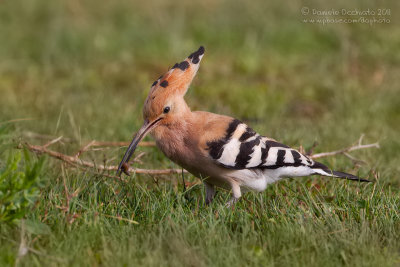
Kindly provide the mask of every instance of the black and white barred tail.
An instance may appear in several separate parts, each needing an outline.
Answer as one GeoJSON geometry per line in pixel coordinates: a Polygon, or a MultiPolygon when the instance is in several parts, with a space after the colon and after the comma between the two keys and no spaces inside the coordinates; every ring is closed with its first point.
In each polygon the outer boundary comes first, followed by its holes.
{"type": "Polygon", "coordinates": [[[311,166],[315,174],[337,178],[347,179],[350,180],[362,182],[370,182],[369,180],[363,179],[358,177],[354,175],[343,172],[335,171],[331,170],[326,166],[323,164],[319,162],[314,162],[313,166],[311,166]]]}

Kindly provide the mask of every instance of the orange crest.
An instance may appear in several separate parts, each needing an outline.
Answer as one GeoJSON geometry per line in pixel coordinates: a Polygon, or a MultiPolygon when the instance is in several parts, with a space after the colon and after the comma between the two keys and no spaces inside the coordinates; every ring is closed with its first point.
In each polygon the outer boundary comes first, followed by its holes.
{"type": "Polygon", "coordinates": [[[166,101],[172,97],[183,97],[187,91],[200,66],[200,62],[204,54],[204,47],[200,46],[198,50],[189,55],[184,61],[177,63],[166,73],[153,83],[143,109],[144,118],[152,119],[161,113],[166,101]]]}

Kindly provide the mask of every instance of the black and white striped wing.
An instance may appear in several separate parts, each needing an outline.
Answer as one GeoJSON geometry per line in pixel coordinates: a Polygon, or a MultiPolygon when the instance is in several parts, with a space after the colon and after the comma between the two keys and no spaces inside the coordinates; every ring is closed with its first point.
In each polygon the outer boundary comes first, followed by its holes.
{"type": "Polygon", "coordinates": [[[207,143],[209,156],[219,164],[227,168],[238,169],[275,169],[283,167],[290,167],[308,166],[310,167],[314,165],[314,161],[294,149],[263,136],[261,136],[245,124],[238,120],[234,120],[230,123],[225,136],[218,140],[207,143]]]}

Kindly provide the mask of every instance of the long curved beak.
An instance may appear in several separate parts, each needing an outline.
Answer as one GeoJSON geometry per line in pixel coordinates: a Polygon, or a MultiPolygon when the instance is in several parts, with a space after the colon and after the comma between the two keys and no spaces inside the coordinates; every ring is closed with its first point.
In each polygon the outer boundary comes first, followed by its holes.
{"type": "Polygon", "coordinates": [[[158,118],[152,122],[145,121],[143,125],[136,134],[133,139],[124,155],[124,156],[118,167],[117,173],[117,177],[121,175],[122,171],[127,172],[126,167],[127,167],[127,163],[133,154],[136,149],[136,148],[139,143],[146,135],[149,131],[155,127],[162,118],[158,118]]]}

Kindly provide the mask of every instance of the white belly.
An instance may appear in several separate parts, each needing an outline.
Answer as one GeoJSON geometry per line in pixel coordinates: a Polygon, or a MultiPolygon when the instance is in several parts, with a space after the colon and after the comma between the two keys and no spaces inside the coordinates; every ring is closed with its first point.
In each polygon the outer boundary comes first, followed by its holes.
{"type": "Polygon", "coordinates": [[[230,172],[228,177],[232,178],[239,182],[241,187],[246,191],[250,190],[260,192],[265,190],[268,184],[274,183],[284,178],[289,177],[307,176],[312,174],[312,170],[308,167],[304,166],[298,167],[286,167],[275,169],[254,170],[248,169],[238,170],[234,170],[230,172]]]}
{"type": "Polygon", "coordinates": [[[265,171],[259,170],[244,169],[242,170],[232,170],[232,172],[228,173],[227,177],[232,178],[237,181],[240,185],[243,191],[253,191],[260,192],[265,190],[268,184],[270,184],[280,180],[282,178],[271,176],[265,175],[265,171]]]}

